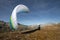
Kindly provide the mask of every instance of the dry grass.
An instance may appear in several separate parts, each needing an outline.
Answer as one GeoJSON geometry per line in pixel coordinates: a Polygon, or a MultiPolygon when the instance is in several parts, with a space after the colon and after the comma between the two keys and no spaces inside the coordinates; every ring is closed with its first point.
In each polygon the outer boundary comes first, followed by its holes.
{"type": "Polygon", "coordinates": [[[25,38],[24,34],[20,34],[22,33],[15,31],[13,32],[12,32],[0,33],[0,40],[25,40],[25,38]]]}
{"type": "Polygon", "coordinates": [[[29,34],[28,33],[26,37],[27,39],[28,40],[60,40],[60,31],[56,30],[57,31],[53,30],[48,30],[50,31],[46,30],[39,30],[41,31],[37,31],[33,33],[29,34]]]}
{"type": "MultiPolygon", "coordinates": [[[[21,34],[20,31],[19,31],[10,32],[0,33],[0,40],[60,40],[60,25],[55,25],[49,28],[45,28],[40,30],[38,30],[32,33],[26,34],[21,34]],[[53,29],[55,30],[51,30],[51,28],[53,29]],[[54,28],[58,27],[57,28],[57,29],[54,28]],[[49,30],[46,30],[47,29],[49,30]]],[[[49,27],[49,26],[48,25],[48,27],[49,27]]]]}
{"type": "Polygon", "coordinates": [[[17,31],[13,32],[0,33],[0,40],[60,40],[60,30],[39,30],[41,31],[36,31],[32,33],[28,34],[22,34],[19,32],[15,32],[17,31]]]}

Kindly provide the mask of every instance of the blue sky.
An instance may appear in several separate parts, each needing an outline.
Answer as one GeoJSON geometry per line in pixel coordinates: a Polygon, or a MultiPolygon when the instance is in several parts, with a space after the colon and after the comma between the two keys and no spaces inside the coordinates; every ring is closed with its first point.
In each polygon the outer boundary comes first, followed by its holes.
{"type": "Polygon", "coordinates": [[[27,25],[37,24],[41,24],[52,23],[56,23],[60,22],[60,0],[0,0],[0,20],[2,20],[8,22],[9,22],[10,16],[15,6],[19,4],[23,4],[27,6],[30,10],[30,12],[28,13],[18,13],[17,16],[18,19],[17,19],[19,23],[27,25]]]}

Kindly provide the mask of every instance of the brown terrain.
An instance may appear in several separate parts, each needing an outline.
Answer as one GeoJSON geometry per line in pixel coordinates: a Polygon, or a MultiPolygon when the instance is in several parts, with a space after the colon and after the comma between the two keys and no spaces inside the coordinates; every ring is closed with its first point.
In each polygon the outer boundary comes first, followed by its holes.
{"type": "Polygon", "coordinates": [[[8,26],[10,25],[4,25],[8,23],[0,22],[0,40],[60,40],[60,23],[56,24],[49,25],[45,25],[39,30],[34,31],[34,32],[22,34],[21,31],[10,31],[9,27],[8,26]]]}

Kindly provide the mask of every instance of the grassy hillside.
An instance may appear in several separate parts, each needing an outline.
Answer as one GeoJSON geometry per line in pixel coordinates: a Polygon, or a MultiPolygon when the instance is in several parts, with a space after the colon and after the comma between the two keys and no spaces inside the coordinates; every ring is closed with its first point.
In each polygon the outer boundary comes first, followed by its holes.
{"type": "Polygon", "coordinates": [[[28,34],[21,34],[20,31],[19,31],[10,32],[0,33],[0,40],[60,40],[60,30],[38,30],[40,31],[36,31],[28,34]]]}
{"type": "MultiPolygon", "coordinates": [[[[46,25],[40,30],[38,30],[34,32],[26,34],[21,34],[21,32],[19,31],[15,31],[11,32],[13,31],[4,32],[0,32],[0,40],[60,40],[60,23],[57,24],[47,25],[46,25]]],[[[2,26],[1,23],[0,25],[2,26]]]]}

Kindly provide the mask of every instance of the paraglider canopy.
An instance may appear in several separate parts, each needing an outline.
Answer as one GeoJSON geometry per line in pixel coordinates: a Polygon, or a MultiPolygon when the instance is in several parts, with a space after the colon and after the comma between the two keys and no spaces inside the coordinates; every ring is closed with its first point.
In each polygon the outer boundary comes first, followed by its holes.
{"type": "Polygon", "coordinates": [[[15,29],[16,31],[18,27],[17,18],[17,13],[21,12],[25,13],[29,12],[29,11],[28,7],[22,4],[20,4],[16,6],[12,12],[12,14],[10,18],[10,28],[14,30],[15,29]]]}

